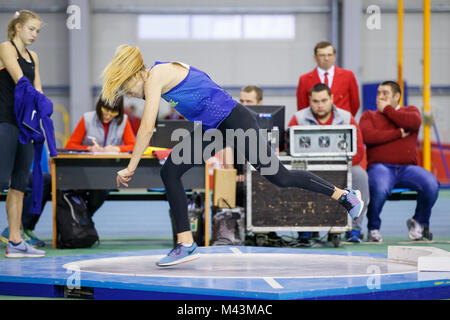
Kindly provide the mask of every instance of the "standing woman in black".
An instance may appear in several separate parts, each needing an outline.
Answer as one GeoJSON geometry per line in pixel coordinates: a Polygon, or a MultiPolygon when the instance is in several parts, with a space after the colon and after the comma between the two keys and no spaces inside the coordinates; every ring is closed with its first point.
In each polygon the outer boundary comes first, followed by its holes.
{"type": "Polygon", "coordinates": [[[0,190],[8,189],[6,203],[9,231],[9,240],[6,247],[5,257],[40,257],[45,255],[45,251],[34,249],[21,238],[20,228],[24,194],[28,181],[28,177],[34,154],[32,143],[24,145],[19,143],[19,130],[14,113],[14,96],[16,83],[24,76],[32,83],[36,90],[42,93],[42,87],[39,72],[39,62],[37,54],[26,47],[34,43],[38,36],[42,25],[42,19],[35,13],[25,9],[15,13],[8,26],[8,40],[0,44],[0,140],[2,144],[2,154],[0,158],[0,190]]]}

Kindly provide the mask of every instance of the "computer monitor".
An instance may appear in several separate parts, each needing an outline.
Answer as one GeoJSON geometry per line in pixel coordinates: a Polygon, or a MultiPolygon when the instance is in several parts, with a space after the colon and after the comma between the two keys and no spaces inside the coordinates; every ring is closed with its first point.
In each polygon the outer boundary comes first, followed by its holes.
{"type": "Polygon", "coordinates": [[[150,146],[155,147],[169,148],[173,148],[177,143],[181,141],[171,141],[171,137],[174,130],[181,128],[185,129],[189,132],[194,131],[194,123],[187,120],[178,119],[176,120],[157,120],[155,126],[154,132],[150,142],[150,146]]]}
{"type": "Polygon", "coordinates": [[[278,127],[279,133],[279,151],[285,151],[285,106],[279,105],[256,105],[252,106],[244,106],[252,112],[256,113],[258,123],[262,129],[266,129],[270,132],[274,127],[278,127]]]}

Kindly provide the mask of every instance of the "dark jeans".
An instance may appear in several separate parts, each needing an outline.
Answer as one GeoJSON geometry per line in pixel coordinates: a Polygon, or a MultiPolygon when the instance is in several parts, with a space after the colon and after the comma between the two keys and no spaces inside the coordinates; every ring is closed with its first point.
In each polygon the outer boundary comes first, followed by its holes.
{"type": "Polygon", "coordinates": [[[108,190],[78,190],[78,191],[85,202],[89,213],[91,217],[92,217],[97,210],[101,207],[106,200],[108,196],[110,191],[108,190]]]}
{"type": "Polygon", "coordinates": [[[393,188],[408,188],[418,192],[417,204],[413,218],[423,226],[429,226],[429,222],[431,214],[431,210],[438,197],[439,189],[439,183],[436,177],[431,173],[422,167],[413,165],[394,165],[382,163],[372,164],[368,169],[370,197],[370,201],[367,214],[369,230],[380,229],[381,225],[380,215],[386,200],[390,195],[393,188]]]}

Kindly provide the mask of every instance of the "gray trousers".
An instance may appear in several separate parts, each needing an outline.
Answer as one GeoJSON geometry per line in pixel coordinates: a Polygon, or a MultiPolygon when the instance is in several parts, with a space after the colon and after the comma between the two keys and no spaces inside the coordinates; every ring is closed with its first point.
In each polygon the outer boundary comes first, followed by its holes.
{"type": "Polygon", "coordinates": [[[362,226],[363,220],[367,213],[367,210],[370,199],[369,185],[368,180],[368,174],[361,166],[357,165],[352,167],[352,189],[361,191],[362,200],[364,201],[364,207],[362,212],[360,216],[352,222],[352,229],[362,231],[362,226]]]}

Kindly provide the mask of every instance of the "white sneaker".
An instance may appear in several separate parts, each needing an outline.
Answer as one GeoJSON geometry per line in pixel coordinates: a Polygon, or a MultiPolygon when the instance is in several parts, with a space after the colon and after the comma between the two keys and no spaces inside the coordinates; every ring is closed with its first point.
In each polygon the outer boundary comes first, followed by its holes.
{"type": "Polygon", "coordinates": [[[7,244],[5,252],[5,257],[10,258],[14,258],[31,257],[29,258],[38,257],[44,257],[45,255],[45,251],[39,250],[34,248],[25,241],[23,240],[19,243],[20,244],[14,245],[10,242],[7,244]]]}
{"type": "Polygon", "coordinates": [[[423,229],[421,225],[415,220],[411,218],[407,220],[407,226],[409,230],[409,238],[412,240],[421,240],[423,237],[423,229]]]}
{"type": "Polygon", "coordinates": [[[382,239],[380,231],[377,229],[373,229],[375,230],[369,230],[368,235],[368,239],[367,237],[368,242],[382,242],[382,239]]]}

